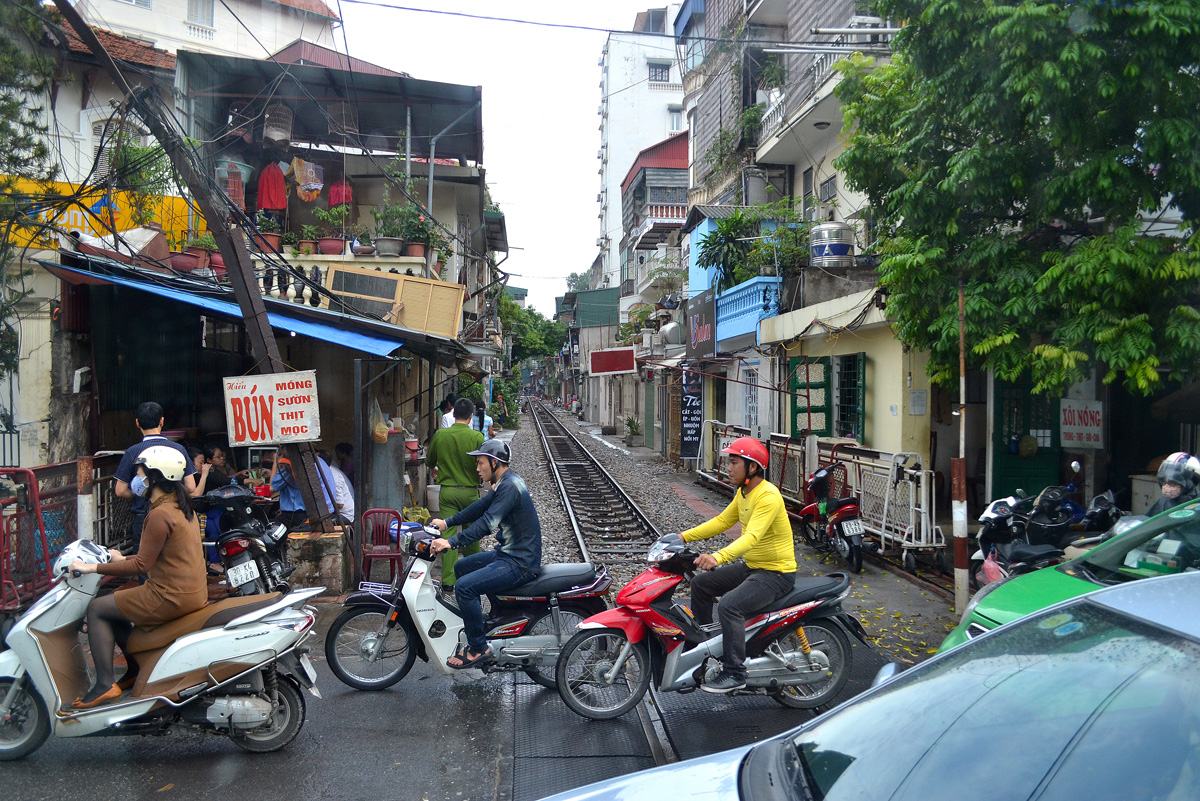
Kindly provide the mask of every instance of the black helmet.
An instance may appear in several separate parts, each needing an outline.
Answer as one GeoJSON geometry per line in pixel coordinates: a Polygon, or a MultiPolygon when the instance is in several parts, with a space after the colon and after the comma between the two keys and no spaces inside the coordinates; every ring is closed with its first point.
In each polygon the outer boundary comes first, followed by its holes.
{"type": "Polygon", "coordinates": [[[484,456],[492,458],[506,465],[510,464],[511,456],[510,448],[506,442],[496,439],[486,440],[477,450],[469,451],[467,455],[476,456],[484,456]]]}

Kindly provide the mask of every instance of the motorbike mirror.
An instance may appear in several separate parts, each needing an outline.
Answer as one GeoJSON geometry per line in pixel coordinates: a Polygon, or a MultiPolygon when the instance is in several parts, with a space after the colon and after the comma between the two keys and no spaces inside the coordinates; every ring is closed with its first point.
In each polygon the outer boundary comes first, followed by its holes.
{"type": "Polygon", "coordinates": [[[1081,471],[1082,466],[1079,461],[1076,460],[1071,462],[1070,466],[1073,472],[1077,474],[1081,471]]]}
{"type": "Polygon", "coordinates": [[[1018,488],[1015,492],[1015,496],[1021,499],[1024,499],[1028,497],[1027,493],[1022,489],[1018,488]]]}

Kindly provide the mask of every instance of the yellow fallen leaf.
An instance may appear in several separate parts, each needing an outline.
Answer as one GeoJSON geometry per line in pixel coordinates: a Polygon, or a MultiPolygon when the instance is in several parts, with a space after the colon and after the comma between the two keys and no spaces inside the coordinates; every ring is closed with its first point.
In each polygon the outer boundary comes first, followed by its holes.
{"type": "Polygon", "coordinates": [[[170,783],[158,789],[156,792],[162,792],[170,790],[175,786],[173,783],[170,783]]]}

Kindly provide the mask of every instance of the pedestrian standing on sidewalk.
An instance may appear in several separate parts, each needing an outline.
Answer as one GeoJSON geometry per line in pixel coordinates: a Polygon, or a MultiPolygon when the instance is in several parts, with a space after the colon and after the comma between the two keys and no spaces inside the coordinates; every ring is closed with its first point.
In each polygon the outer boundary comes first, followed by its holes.
{"type": "Polygon", "coordinates": [[[126,450],[114,474],[114,491],[117,497],[131,500],[133,517],[130,530],[135,553],[139,549],[144,522],[149,509],[149,502],[146,495],[148,489],[144,478],[136,474],[136,460],[145,449],[157,445],[165,445],[178,450],[185,460],[185,468],[182,482],[190,496],[196,489],[196,469],[183,446],[171,441],[161,434],[164,423],[164,410],[158,403],[150,401],[138,405],[135,421],[143,440],[126,450]]]}
{"type": "MultiPolygon", "coordinates": [[[[484,443],[483,435],[469,426],[475,410],[473,402],[467,398],[458,398],[454,407],[455,424],[435,432],[427,451],[426,462],[431,470],[434,481],[442,486],[439,495],[440,516],[444,519],[451,517],[479,499],[478,487],[479,483],[475,457],[467,454],[484,443]]],[[[476,540],[460,549],[449,549],[442,555],[442,590],[452,595],[455,583],[454,566],[459,557],[479,553],[480,545],[476,540]]]]}

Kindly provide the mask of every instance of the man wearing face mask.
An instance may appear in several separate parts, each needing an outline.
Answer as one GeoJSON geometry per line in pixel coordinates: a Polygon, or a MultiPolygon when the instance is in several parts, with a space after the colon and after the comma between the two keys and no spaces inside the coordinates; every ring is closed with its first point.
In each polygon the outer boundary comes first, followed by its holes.
{"type": "Polygon", "coordinates": [[[1176,452],[1167,457],[1158,467],[1157,478],[1163,496],[1147,511],[1147,516],[1154,516],[1200,496],[1200,460],[1185,452],[1176,452]]]}
{"type": "Polygon", "coordinates": [[[126,450],[114,474],[115,492],[118,497],[132,500],[133,521],[131,525],[134,553],[139,549],[143,525],[150,506],[146,496],[147,486],[144,478],[136,474],[136,460],[145,449],[155,445],[164,445],[175,448],[183,455],[185,462],[185,474],[182,482],[190,495],[196,488],[196,470],[184,447],[169,440],[161,434],[164,421],[164,410],[157,402],[143,402],[137,409],[136,424],[142,435],[142,441],[126,450]]]}

